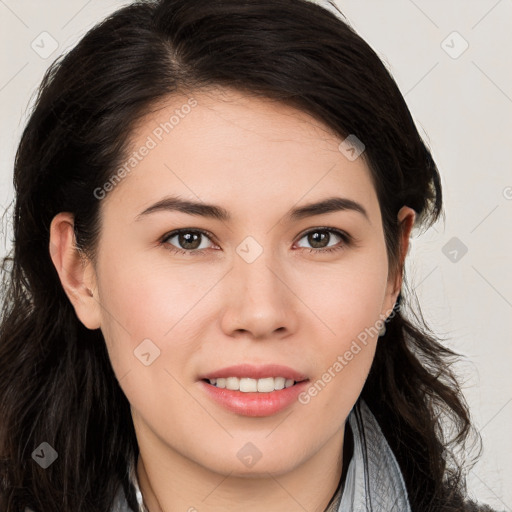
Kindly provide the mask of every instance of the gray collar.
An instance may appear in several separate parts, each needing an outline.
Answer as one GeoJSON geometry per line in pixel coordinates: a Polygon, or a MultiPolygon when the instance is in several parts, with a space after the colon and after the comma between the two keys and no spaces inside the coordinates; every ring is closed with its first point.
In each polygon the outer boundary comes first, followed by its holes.
{"type": "MultiPolygon", "coordinates": [[[[362,398],[357,403],[349,415],[348,420],[353,435],[354,445],[353,454],[349,464],[343,488],[338,495],[327,512],[411,512],[405,484],[397,462],[375,418],[362,398]]],[[[138,484],[134,465],[130,469],[131,479],[139,507],[136,512],[147,512],[143,504],[142,497],[138,484]]],[[[127,503],[121,487],[111,512],[133,512],[127,503]]]]}
{"type": "Polygon", "coordinates": [[[376,419],[364,401],[361,398],[351,412],[348,419],[353,434],[354,444],[354,451],[348,468],[343,491],[337,511],[366,512],[411,512],[404,480],[396,459],[379,426],[376,419]]]}

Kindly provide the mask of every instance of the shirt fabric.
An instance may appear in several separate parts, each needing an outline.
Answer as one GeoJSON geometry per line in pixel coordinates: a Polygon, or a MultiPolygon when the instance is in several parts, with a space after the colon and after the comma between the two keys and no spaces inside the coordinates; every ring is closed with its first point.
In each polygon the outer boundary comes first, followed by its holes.
{"type": "MultiPolygon", "coordinates": [[[[380,428],[377,421],[364,401],[360,399],[349,414],[348,420],[353,436],[353,453],[349,463],[344,484],[340,486],[331,504],[324,512],[411,512],[404,480],[395,457],[380,428]]],[[[144,505],[134,466],[130,468],[131,481],[137,500],[138,508],[133,510],[128,504],[121,486],[115,500],[112,512],[149,512],[144,505]]]]}

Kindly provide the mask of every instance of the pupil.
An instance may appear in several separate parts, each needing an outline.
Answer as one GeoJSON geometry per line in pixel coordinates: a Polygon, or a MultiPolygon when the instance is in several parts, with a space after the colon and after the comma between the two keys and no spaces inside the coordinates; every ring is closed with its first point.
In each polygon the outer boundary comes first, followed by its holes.
{"type": "Polygon", "coordinates": [[[184,233],[186,234],[180,234],[179,241],[181,246],[186,249],[195,249],[201,244],[199,243],[198,243],[200,235],[196,233],[194,234],[188,233],[184,233]]]}
{"type": "Polygon", "coordinates": [[[325,247],[325,245],[321,243],[324,242],[328,239],[328,233],[324,232],[314,232],[309,235],[309,240],[308,241],[312,247],[318,248],[325,247]]]}

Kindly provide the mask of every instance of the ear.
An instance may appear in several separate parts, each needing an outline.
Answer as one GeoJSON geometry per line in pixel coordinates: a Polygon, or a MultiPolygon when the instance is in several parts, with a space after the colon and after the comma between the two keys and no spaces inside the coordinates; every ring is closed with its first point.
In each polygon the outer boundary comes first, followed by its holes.
{"type": "Polygon", "coordinates": [[[392,273],[390,273],[390,280],[388,284],[388,294],[391,309],[395,304],[401,289],[403,281],[403,270],[406,256],[410,246],[410,235],[416,219],[416,211],[407,206],[403,206],[399,211],[397,215],[397,220],[399,227],[399,247],[398,260],[396,266],[396,270],[392,273]]]}
{"type": "Polygon", "coordinates": [[[74,308],[77,316],[88,329],[96,329],[100,327],[100,308],[99,299],[96,287],[96,275],[92,263],[76,246],[76,241],[74,231],[74,218],[72,214],[67,212],[61,212],[54,217],[50,226],[50,238],[49,249],[51,258],[59,276],[63,288],[74,308]]]}

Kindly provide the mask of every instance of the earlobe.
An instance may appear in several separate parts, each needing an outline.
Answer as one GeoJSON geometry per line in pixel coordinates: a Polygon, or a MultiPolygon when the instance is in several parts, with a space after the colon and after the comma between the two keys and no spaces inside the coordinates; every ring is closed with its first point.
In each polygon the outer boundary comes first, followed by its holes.
{"type": "Polygon", "coordinates": [[[74,308],[78,318],[88,329],[98,329],[101,324],[99,303],[94,291],[96,287],[95,274],[92,264],[79,250],[76,246],[73,215],[68,212],[61,212],[53,218],[50,228],[50,235],[49,250],[51,258],[58,274],[63,288],[74,308]]]}

